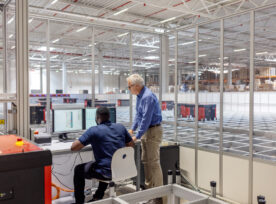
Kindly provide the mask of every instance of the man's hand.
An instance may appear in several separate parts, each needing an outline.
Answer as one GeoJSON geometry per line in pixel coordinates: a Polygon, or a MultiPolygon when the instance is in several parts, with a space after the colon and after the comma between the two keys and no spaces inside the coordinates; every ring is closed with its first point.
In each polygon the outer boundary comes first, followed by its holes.
{"type": "Polygon", "coordinates": [[[136,136],[132,136],[132,139],[135,143],[137,140],[136,136]]]}
{"type": "Polygon", "coordinates": [[[131,130],[128,130],[129,133],[132,137],[134,133],[134,131],[130,129],[131,130]]]}

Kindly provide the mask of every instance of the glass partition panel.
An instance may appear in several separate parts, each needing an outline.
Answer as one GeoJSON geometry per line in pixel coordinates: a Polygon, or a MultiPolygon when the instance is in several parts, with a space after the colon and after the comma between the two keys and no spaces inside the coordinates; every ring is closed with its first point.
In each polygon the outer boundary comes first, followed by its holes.
{"type": "Polygon", "coordinates": [[[199,106],[198,110],[199,130],[199,147],[202,148],[217,151],[219,150],[219,120],[217,120],[219,114],[220,88],[220,26],[220,22],[215,22],[213,23],[207,24],[199,27],[199,81],[199,106]]]}
{"type": "Polygon", "coordinates": [[[276,111],[276,66],[276,43],[275,39],[271,39],[271,37],[276,31],[275,21],[276,17],[275,12],[276,6],[270,8],[256,11],[255,14],[255,51],[254,72],[255,76],[254,109],[254,127],[253,148],[253,156],[259,158],[272,161],[276,161],[276,137],[275,133],[276,117],[275,115],[276,111]]]}
{"type": "Polygon", "coordinates": [[[224,27],[224,71],[225,75],[224,82],[224,116],[223,125],[224,129],[223,138],[223,150],[226,152],[235,153],[240,155],[247,156],[249,152],[249,138],[248,134],[249,128],[249,70],[250,36],[250,17],[249,13],[244,15],[238,16],[231,18],[225,20],[224,27]]]}
{"type": "Polygon", "coordinates": [[[175,40],[175,35],[174,33],[171,35],[162,37],[162,44],[163,54],[167,54],[167,57],[162,58],[162,109],[163,129],[165,133],[164,139],[171,141],[175,140],[174,139],[174,115],[175,93],[175,51],[176,47],[175,40]]]}
{"type": "Polygon", "coordinates": [[[116,121],[125,124],[129,122],[129,92],[127,87],[127,83],[126,79],[130,71],[130,62],[129,55],[130,57],[129,43],[130,33],[127,31],[107,28],[95,27],[95,54],[96,78],[95,82],[96,94],[96,98],[99,102],[96,101],[96,106],[102,103],[108,103],[108,106],[116,106],[116,121]]]}
{"type": "Polygon", "coordinates": [[[7,93],[16,93],[16,83],[17,85],[15,78],[16,80],[16,50],[15,43],[16,45],[15,37],[16,39],[15,20],[15,9],[14,11],[15,4],[15,0],[13,0],[9,2],[9,3],[6,7],[6,39],[7,59],[6,63],[7,67],[6,66],[7,72],[7,79],[6,77],[7,83],[7,93]]]}
{"type": "Polygon", "coordinates": [[[178,34],[178,95],[178,105],[177,109],[178,129],[178,139],[181,144],[190,146],[194,147],[195,141],[195,114],[194,116],[195,108],[195,53],[196,43],[195,39],[196,35],[196,30],[194,28],[184,31],[179,31],[178,34]]]}

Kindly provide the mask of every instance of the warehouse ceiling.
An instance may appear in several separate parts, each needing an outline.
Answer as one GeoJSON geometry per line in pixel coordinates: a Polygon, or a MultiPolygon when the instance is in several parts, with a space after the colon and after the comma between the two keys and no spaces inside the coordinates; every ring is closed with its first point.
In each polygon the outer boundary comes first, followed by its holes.
{"type": "MultiPolygon", "coordinates": [[[[179,32],[178,64],[180,69],[187,70],[194,73],[195,57],[195,28],[186,29],[190,26],[238,13],[262,6],[276,3],[276,0],[149,0],[145,1],[135,0],[130,1],[124,0],[29,0],[29,30],[30,68],[34,70],[46,67],[47,23],[49,19],[50,37],[50,67],[58,72],[62,70],[62,65],[66,65],[68,72],[89,73],[91,69],[92,26],[94,24],[95,61],[97,71],[100,65],[106,73],[117,74],[125,74],[129,72],[130,45],[129,30],[133,31],[132,37],[133,49],[133,71],[158,74],[160,66],[160,34],[166,34],[168,38],[168,48],[169,52],[168,65],[173,73],[174,67],[174,36],[173,32],[176,28],[179,32]]],[[[248,68],[249,64],[250,14],[246,14],[226,19],[224,23],[225,62],[225,66],[236,68],[248,68]]],[[[257,53],[256,64],[262,66],[270,66],[274,64],[275,42],[275,6],[270,9],[266,9],[256,12],[256,33],[255,37],[256,43],[255,48],[257,53]]],[[[219,67],[220,29],[220,20],[199,26],[199,58],[201,70],[211,69],[215,71],[219,67]]],[[[14,48],[13,21],[8,25],[12,28],[8,31],[10,49],[14,48]]],[[[7,21],[12,20],[14,8],[11,4],[7,21]]],[[[9,3],[13,4],[14,0],[9,3]]]]}

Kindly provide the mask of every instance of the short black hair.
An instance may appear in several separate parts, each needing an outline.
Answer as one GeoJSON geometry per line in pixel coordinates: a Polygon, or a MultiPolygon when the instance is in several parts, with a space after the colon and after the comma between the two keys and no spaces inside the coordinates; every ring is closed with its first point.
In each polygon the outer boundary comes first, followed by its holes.
{"type": "Polygon", "coordinates": [[[108,121],[110,117],[110,113],[108,108],[104,107],[99,107],[96,112],[96,116],[98,119],[98,117],[100,118],[102,122],[104,122],[108,121]]]}

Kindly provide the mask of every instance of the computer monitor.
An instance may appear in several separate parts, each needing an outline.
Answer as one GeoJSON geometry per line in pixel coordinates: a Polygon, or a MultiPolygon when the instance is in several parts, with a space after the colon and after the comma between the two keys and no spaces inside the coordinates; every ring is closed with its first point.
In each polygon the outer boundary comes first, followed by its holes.
{"type": "Polygon", "coordinates": [[[88,108],[86,109],[85,110],[85,129],[89,129],[90,127],[95,126],[97,125],[96,120],[96,113],[97,109],[95,108],[88,108]]]}
{"type": "Polygon", "coordinates": [[[108,107],[108,108],[110,112],[110,120],[112,123],[116,123],[116,108],[114,107],[108,107]]]}
{"type": "Polygon", "coordinates": [[[84,129],[83,120],[83,110],[81,109],[55,109],[54,108],[52,116],[53,115],[52,123],[53,123],[52,127],[53,133],[58,133],[60,137],[60,139],[66,139],[67,137],[66,133],[74,132],[79,131],[84,129]]]}
{"type": "MultiPolygon", "coordinates": [[[[97,125],[96,122],[96,114],[97,108],[87,108],[86,107],[84,116],[85,120],[84,118],[85,124],[85,129],[89,129],[89,128],[97,125]]],[[[108,108],[110,112],[110,120],[112,123],[116,123],[116,108],[114,107],[108,107],[108,108]]]]}

